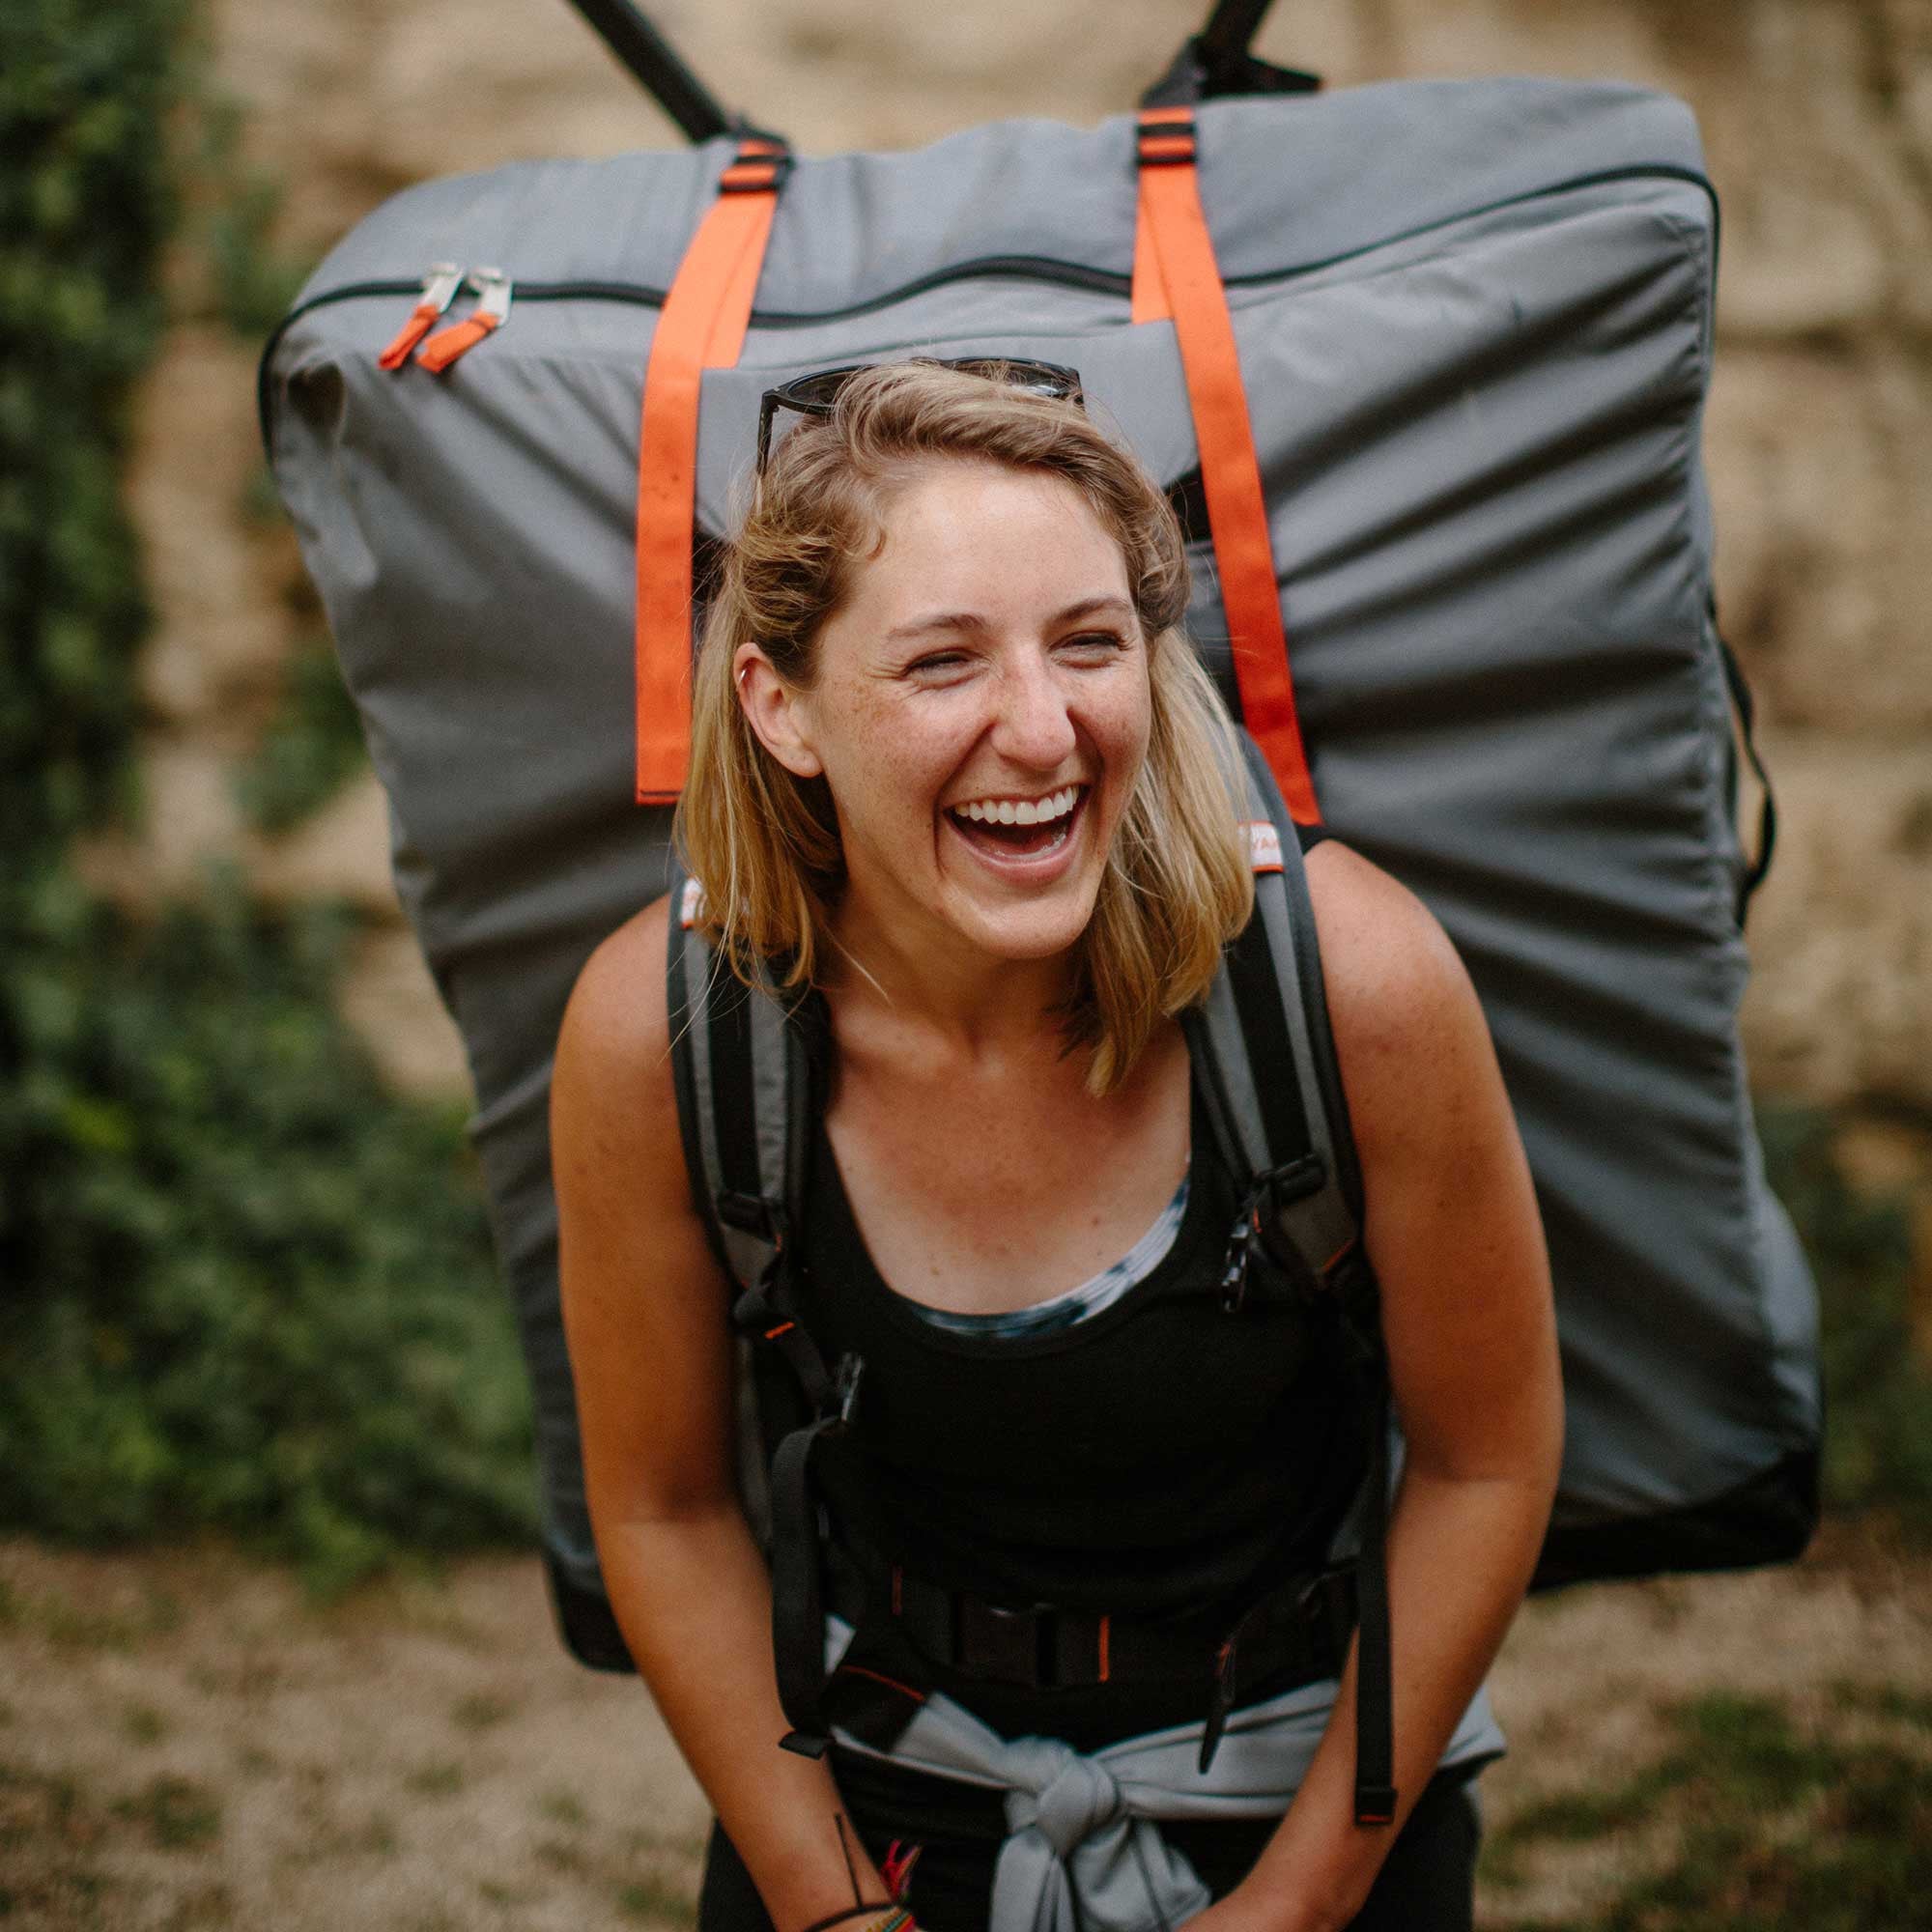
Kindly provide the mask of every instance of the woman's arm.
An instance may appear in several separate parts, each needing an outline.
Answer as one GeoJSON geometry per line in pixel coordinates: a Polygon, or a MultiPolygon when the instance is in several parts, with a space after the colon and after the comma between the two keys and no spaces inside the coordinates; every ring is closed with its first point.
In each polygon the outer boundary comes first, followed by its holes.
{"type": "MultiPolygon", "coordinates": [[[[713,1258],[688,1185],[676,1116],[665,995],[667,907],[661,901],[618,931],[590,958],[574,991],[560,1033],[552,1086],[553,1162],[559,1215],[562,1307],[577,1394],[588,1504],[611,1603],[640,1673],[747,1866],[780,1932],[790,1932],[856,1902],[836,1818],[843,1806],[827,1767],[778,1747],[787,1726],[775,1690],[768,1577],[734,1492],[734,1359],[727,1321],[729,1291],[713,1258]]],[[[884,1901],[885,1887],[854,1838],[851,1849],[864,1898],[884,1901]]]]}
{"type": "Polygon", "coordinates": [[[1529,1174],[1482,1012],[1462,963],[1435,919],[1401,886],[1348,848],[1326,841],[1310,854],[1308,867],[1337,1051],[1363,1169],[1366,1246],[1378,1277],[1393,1394],[1407,1451],[1387,1544],[1393,1644],[1396,1780],[1402,1805],[1394,1828],[1354,1826],[1354,1660],[1352,1648],[1335,1712],[1302,1790],[1247,1882],[1196,1924],[1266,1926],[1272,1932],[1345,1925],[1361,1905],[1395,1833],[1433,1775],[1452,1730],[1484,1678],[1525,1591],[1547,1525],[1562,1445],[1561,1389],[1547,1255],[1529,1174]]]}

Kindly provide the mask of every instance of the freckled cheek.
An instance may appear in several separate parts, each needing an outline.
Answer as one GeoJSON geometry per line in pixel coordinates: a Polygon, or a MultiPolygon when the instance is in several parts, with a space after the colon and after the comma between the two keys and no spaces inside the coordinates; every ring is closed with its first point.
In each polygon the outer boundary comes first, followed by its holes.
{"type": "Polygon", "coordinates": [[[848,730],[842,732],[828,772],[836,801],[847,815],[861,813],[872,820],[927,816],[954,762],[947,747],[929,747],[904,718],[883,704],[854,707],[848,730]]]}

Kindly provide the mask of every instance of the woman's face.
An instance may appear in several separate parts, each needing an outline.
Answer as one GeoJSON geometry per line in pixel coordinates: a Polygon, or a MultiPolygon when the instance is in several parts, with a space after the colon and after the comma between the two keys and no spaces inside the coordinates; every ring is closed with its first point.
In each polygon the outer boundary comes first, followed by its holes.
{"type": "Polygon", "coordinates": [[[817,679],[810,692],[787,691],[753,646],[741,647],[738,666],[748,709],[766,745],[799,776],[824,775],[837,810],[848,878],[838,920],[848,946],[871,931],[914,955],[967,947],[994,961],[1045,960],[1072,948],[1091,919],[1111,840],[1145,756],[1151,718],[1148,652],[1130,598],[1122,552],[1073,486],[1056,477],[970,460],[937,459],[889,498],[882,551],[859,569],[845,603],[819,635],[817,679]]]}

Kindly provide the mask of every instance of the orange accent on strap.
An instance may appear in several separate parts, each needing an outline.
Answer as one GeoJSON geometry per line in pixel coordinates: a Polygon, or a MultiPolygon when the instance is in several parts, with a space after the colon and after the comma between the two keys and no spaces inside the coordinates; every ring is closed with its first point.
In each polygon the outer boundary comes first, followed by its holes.
{"type": "Polygon", "coordinates": [[[417,356],[418,364],[434,373],[440,373],[500,325],[500,318],[485,312],[476,312],[462,322],[438,331],[424,343],[417,356]]]}
{"type": "Polygon", "coordinates": [[[1196,112],[1192,106],[1183,104],[1143,108],[1136,117],[1141,128],[1191,125],[1195,120],[1196,112]]]}
{"type": "Polygon", "coordinates": [[[378,358],[379,367],[391,372],[402,366],[417,344],[422,341],[441,313],[434,303],[422,302],[415,307],[410,319],[378,358]]]}
{"type": "Polygon", "coordinates": [[[1111,1619],[1109,1614],[1103,1613],[1099,1620],[1097,1638],[1097,1670],[1098,1680],[1103,1683],[1110,1680],[1110,1640],[1111,1619]]]}
{"type": "MultiPolygon", "coordinates": [[[[1140,168],[1134,316],[1142,320],[1143,255],[1149,242],[1158,259],[1158,278],[1176,326],[1196,433],[1223,600],[1245,724],[1265,753],[1295,821],[1315,824],[1321,820],[1296,713],[1265,509],[1234,330],[1199,191],[1197,168],[1190,162],[1140,168]]],[[[1189,110],[1156,109],[1142,121],[1185,117],[1189,110]]]]}
{"type": "MultiPolygon", "coordinates": [[[[771,179],[756,191],[720,192],[693,237],[663,307],[652,344],[643,389],[637,525],[636,684],[636,794],[639,803],[674,803],[682,789],[689,763],[692,596],[691,567],[699,392],[703,368],[734,366],[742,347],[776,203],[779,170],[768,161],[760,164],[771,179]]],[[[721,182],[721,188],[754,155],[774,153],[773,143],[747,143],[721,182]]]]}
{"type": "Polygon", "coordinates": [[[1173,311],[1169,302],[1150,222],[1146,201],[1143,197],[1138,200],[1131,297],[1131,323],[1138,324],[1171,319],[1173,311]]]}
{"type": "Polygon", "coordinates": [[[763,1339],[768,1341],[774,1340],[792,1329],[796,1324],[791,1321],[786,1321],[766,1331],[763,1339]]]}
{"type": "Polygon", "coordinates": [[[1145,162],[1192,157],[1195,152],[1195,142],[1191,133],[1171,135],[1144,136],[1139,143],[1138,150],[1139,157],[1145,162]]]}
{"type": "Polygon", "coordinates": [[[862,1665],[840,1663],[835,1674],[842,1673],[866,1678],[878,1683],[907,1697],[916,1703],[923,1704],[926,1699],[926,1693],[915,1688],[862,1665]]]}
{"type": "Polygon", "coordinates": [[[1356,1245],[1356,1236],[1351,1236],[1321,1264],[1319,1272],[1326,1276],[1356,1245]]]}

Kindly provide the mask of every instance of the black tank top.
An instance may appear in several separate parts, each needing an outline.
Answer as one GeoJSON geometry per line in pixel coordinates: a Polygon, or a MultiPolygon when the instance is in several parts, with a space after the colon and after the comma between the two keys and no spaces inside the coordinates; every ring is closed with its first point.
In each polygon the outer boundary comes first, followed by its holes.
{"type": "MultiPolygon", "coordinates": [[[[1332,1321],[1264,1253],[1251,1262],[1249,1294],[1238,1313],[1223,1310],[1219,1281],[1240,1203],[1196,1092],[1187,1208],[1172,1247],[1155,1268],[1112,1304],[1069,1328],[1037,1337],[961,1335],[935,1327],[881,1278],[859,1233],[822,1125],[815,1133],[795,1283],[800,1320],[829,1362],[853,1352],[866,1364],[854,1430],[819,1446],[814,1471],[837,1539],[933,1582],[1009,1605],[1052,1604],[1116,1615],[1199,1622],[1206,1652],[1250,1595],[1286,1575],[1319,1569],[1364,1469],[1363,1431],[1332,1321]]],[[[1129,1692],[1099,1728],[1117,1734],[1199,1715],[1191,1703],[1150,1712],[1129,1692]]],[[[1018,1721],[1006,1694],[948,1684],[994,1723],[1018,1721]]],[[[765,1426],[771,1440],[799,1418],[775,1415],[768,1388],[765,1426]]]]}

